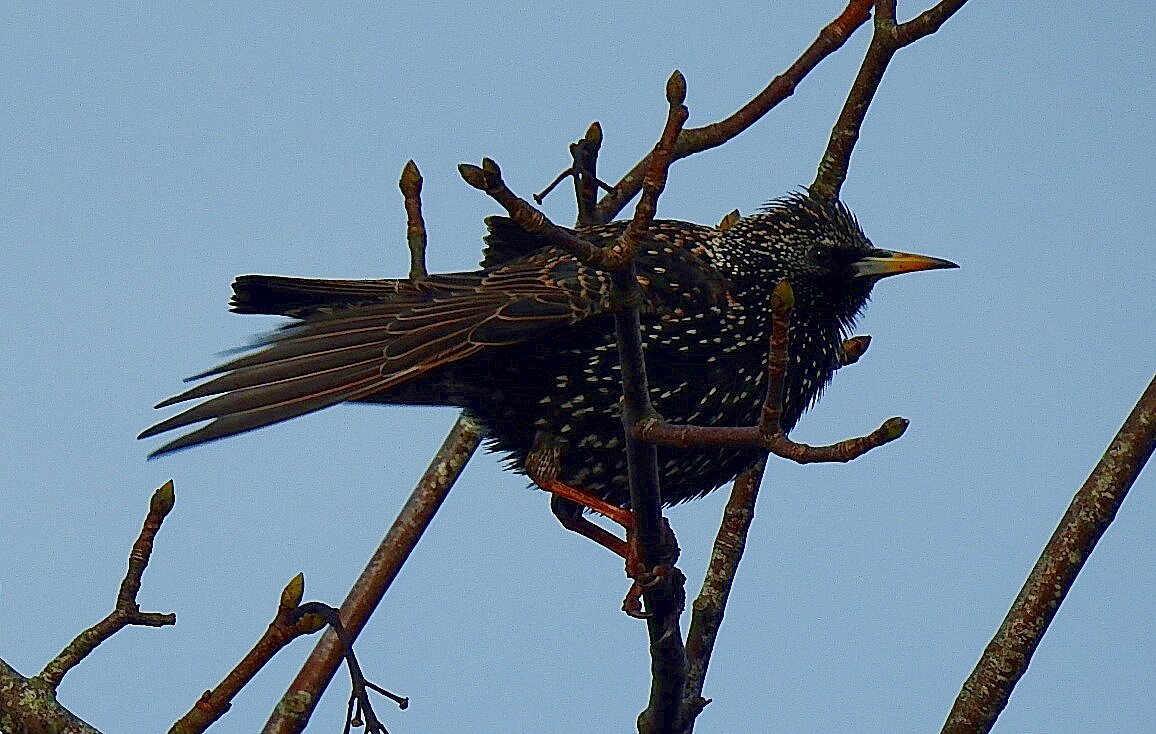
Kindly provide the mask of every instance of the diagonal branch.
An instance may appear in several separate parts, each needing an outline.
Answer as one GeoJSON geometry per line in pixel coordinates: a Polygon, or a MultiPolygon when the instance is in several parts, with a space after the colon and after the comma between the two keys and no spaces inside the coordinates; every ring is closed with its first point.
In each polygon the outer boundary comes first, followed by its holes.
{"type": "MultiPolygon", "coordinates": [[[[868,19],[872,0],[851,0],[840,15],[821,30],[818,36],[796,61],[782,74],[776,77],[757,95],[730,116],[718,122],[701,127],[683,130],[675,143],[674,160],[678,160],[723,144],[746,130],[794,92],[797,86],[821,61],[841,47],[852,33],[868,19]]],[[[601,223],[611,221],[642,188],[644,176],[649,167],[649,156],[639,161],[613,188],[599,203],[596,209],[595,221],[601,223]]]]}
{"type": "Polygon", "coordinates": [[[808,189],[813,195],[830,199],[837,199],[846,177],[852,152],[857,141],[867,112],[889,63],[898,50],[936,31],[958,10],[965,4],[966,0],[945,0],[912,20],[900,25],[896,23],[896,0],[876,0],[873,35],[864,59],[839,116],[832,130],[828,145],[820,161],[815,180],[808,189]]]}
{"type": "Polygon", "coordinates": [[[943,734],[969,734],[989,731],[1007,703],[1015,685],[1026,670],[1030,659],[1084,564],[1114,518],[1129,490],[1156,447],[1156,381],[1154,377],[1095,467],[1076,495],[1050,539],[999,629],[961,690],[942,730],[943,734]]]}
{"type": "MultiPolygon", "coordinates": [[[[324,690],[329,684],[351,645],[365,625],[413,550],[481,441],[481,428],[463,414],[457,420],[359,578],[352,587],[341,609],[341,623],[348,639],[343,642],[332,628],[323,635],[271,715],[263,730],[267,734],[284,734],[303,731],[324,690]]],[[[407,213],[407,240],[410,245],[410,274],[425,277],[425,251],[427,239],[420,207],[421,177],[416,165],[411,160],[404,168],[400,182],[407,213]]]]}
{"type": "MultiPolygon", "coordinates": [[[[363,628],[406,561],[481,440],[481,428],[463,414],[457,421],[344,602],[341,609],[341,620],[351,644],[363,628]]],[[[263,728],[264,734],[289,734],[303,731],[319,699],[346,655],[346,646],[333,630],[329,630],[322,637],[263,728]]]]}
{"type": "Polygon", "coordinates": [[[231,706],[234,698],[278,652],[298,637],[315,633],[325,626],[325,620],[317,615],[301,615],[297,613],[304,592],[304,579],[302,574],[297,574],[287,585],[281,594],[276,614],[263,635],[246,655],[214,689],[205,691],[191,709],[170,728],[169,734],[200,734],[223,716],[231,706]]]}
{"type": "Polygon", "coordinates": [[[688,664],[687,682],[683,697],[679,731],[690,731],[697,716],[710,701],[702,697],[708,665],[722,621],[725,608],[745,547],[747,534],[753,521],[755,504],[766,464],[765,456],[735,480],[711,554],[708,569],[699,594],[692,606],[692,617],[686,640],[688,664]]]}
{"type": "Polygon", "coordinates": [[[134,625],[158,627],[176,624],[175,614],[141,612],[136,598],[141,586],[143,574],[148,564],[156,535],[165,518],[174,506],[174,488],[171,479],[155,491],[150,501],[150,507],[141,531],[130,552],[127,571],[118,592],[114,610],[97,624],[82,632],[45,666],[37,678],[52,690],[56,690],[67,672],[77,665],[99,645],[124,627],[134,625]]]}

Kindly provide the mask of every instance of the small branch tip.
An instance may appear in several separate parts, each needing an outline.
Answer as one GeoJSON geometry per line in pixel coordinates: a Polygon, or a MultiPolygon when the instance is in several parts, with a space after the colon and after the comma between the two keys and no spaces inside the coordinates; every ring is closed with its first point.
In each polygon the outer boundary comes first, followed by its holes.
{"type": "Polygon", "coordinates": [[[281,593],[279,605],[282,610],[289,610],[297,608],[300,604],[302,600],[304,591],[304,574],[300,572],[291,579],[281,593]]]}
{"type": "Polygon", "coordinates": [[[771,309],[774,316],[782,318],[788,318],[794,306],[794,296],[793,289],[788,279],[782,279],[776,286],[771,297],[771,309]]]}
{"type": "Polygon", "coordinates": [[[584,137],[587,142],[594,146],[596,150],[600,148],[603,141],[603,131],[599,121],[593,121],[589,127],[584,137]]]}
{"type": "Polygon", "coordinates": [[[419,169],[414,161],[410,158],[404,166],[400,179],[399,184],[403,191],[416,189],[415,193],[420,192],[423,181],[419,169]]]}
{"type": "Polygon", "coordinates": [[[910,425],[910,421],[901,417],[893,417],[884,422],[881,428],[887,441],[893,441],[902,436],[910,425]]]}
{"type": "Polygon", "coordinates": [[[170,479],[155,491],[150,501],[150,511],[165,516],[173,509],[175,502],[175,495],[174,482],[170,479]]]}
{"type": "Polygon", "coordinates": [[[675,106],[684,105],[687,93],[687,85],[685,77],[679,70],[675,70],[668,79],[666,87],[666,96],[668,101],[671,106],[675,106]]]}

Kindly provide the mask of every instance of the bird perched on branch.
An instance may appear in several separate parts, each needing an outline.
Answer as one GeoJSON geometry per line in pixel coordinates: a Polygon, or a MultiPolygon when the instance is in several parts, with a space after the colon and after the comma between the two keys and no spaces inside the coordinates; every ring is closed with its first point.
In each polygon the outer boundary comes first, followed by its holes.
{"type": "MultiPolygon", "coordinates": [[[[157,406],[165,407],[197,399],[208,399],[142,432],[142,438],[210,421],[154,451],[161,454],[276,423],[342,402],[459,406],[481,423],[492,449],[505,453],[513,469],[534,475],[545,456],[554,479],[619,508],[630,505],[620,408],[621,386],[608,274],[584,265],[502,217],[491,217],[481,270],[415,279],[325,280],[256,275],[240,276],[233,284],[232,311],[245,314],[274,314],[298,319],[258,344],[257,350],[193,378],[211,378],[157,406]]],[[[757,425],[765,391],[771,292],[780,279],[790,279],[795,295],[781,424],[789,432],[841,365],[841,345],[878,279],[899,273],[957,266],[945,260],[879,249],[872,245],[847,207],[800,192],[772,202],[764,210],[719,228],[661,219],[651,225],[635,265],[644,296],[640,318],[652,403],[668,422],[713,426],[757,425]]],[[[658,448],[663,503],[669,505],[701,496],[728,482],[760,457],[757,449],[658,448]]],[[[615,241],[625,229],[625,221],[577,229],[576,234],[600,246],[615,241]]],[[[582,510],[556,497],[553,510],[570,528],[582,510]]]]}

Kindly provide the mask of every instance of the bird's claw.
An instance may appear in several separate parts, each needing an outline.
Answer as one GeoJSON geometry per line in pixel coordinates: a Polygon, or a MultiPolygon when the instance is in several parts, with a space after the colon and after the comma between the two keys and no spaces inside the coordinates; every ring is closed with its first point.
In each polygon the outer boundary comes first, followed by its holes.
{"type": "Polygon", "coordinates": [[[643,610],[642,598],[645,590],[658,586],[671,572],[671,567],[667,565],[659,565],[647,570],[636,570],[631,575],[633,582],[626,595],[622,604],[622,609],[627,615],[637,619],[648,619],[653,615],[648,611],[643,610]]]}

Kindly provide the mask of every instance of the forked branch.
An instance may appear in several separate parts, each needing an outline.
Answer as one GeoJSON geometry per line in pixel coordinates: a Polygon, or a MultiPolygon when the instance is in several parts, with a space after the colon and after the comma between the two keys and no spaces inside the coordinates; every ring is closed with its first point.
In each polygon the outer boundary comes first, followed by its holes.
{"type": "Polygon", "coordinates": [[[808,189],[813,196],[836,200],[846,178],[852,152],[859,137],[864,119],[889,63],[898,50],[938,30],[968,0],[945,0],[906,23],[896,24],[896,0],[876,0],[873,34],[870,45],[839,116],[834,126],[826,149],[820,161],[815,180],[808,189]]]}
{"type": "MultiPolygon", "coordinates": [[[[872,0],[850,0],[841,14],[821,30],[817,38],[784,73],[776,77],[758,94],[730,116],[718,122],[702,127],[683,130],[674,144],[673,159],[678,160],[723,144],[747,129],[793,93],[798,85],[821,61],[841,47],[852,33],[868,19],[872,0]]],[[[643,187],[643,178],[649,168],[649,156],[639,161],[598,204],[594,221],[603,223],[611,221],[643,187]]]]}
{"type": "Polygon", "coordinates": [[[127,571],[118,591],[113,611],[98,623],[79,634],[35,676],[26,679],[0,659],[0,731],[16,734],[47,732],[60,732],[64,734],[96,734],[96,730],[65,709],[56,699],[56,692],[65,675],[84,660],[101,644],[125,627],[135,625],[157,627],[176,624],[175,614],[141,612],[137,600],[144,572],[148,565],[156,536],[165,518],[173,508],[175,499],[173,483],[171,479],[153,493],[142,529],[130,552],[127,571]]]}
{"type": "MultiPolygon", "coordinates": [[[[670,424],[656,415],[650,416],[636,428],[636,436],[645,441],[682,448],[694,446],[726,446],[736,448],[760,448],[781,457],[800,463],[847,462],[900,437],[909,425],[906,419],[895,417],[884,422],[879,428],[867,435],[844,440],[825,446],[812,446],[795,442],[788,438],[781,425],[783,388],[789,356],[789,329],[794,300],[790,283],[784,279],[774,289],[771,305],[772,320],[767,387],[759,425],[744,427],[718,427],[670,424]]],[[[865,342],[848,340],[852,351],[865,342]]],[[[855,360],[862,352],[851,351],[855,360]]]]}

